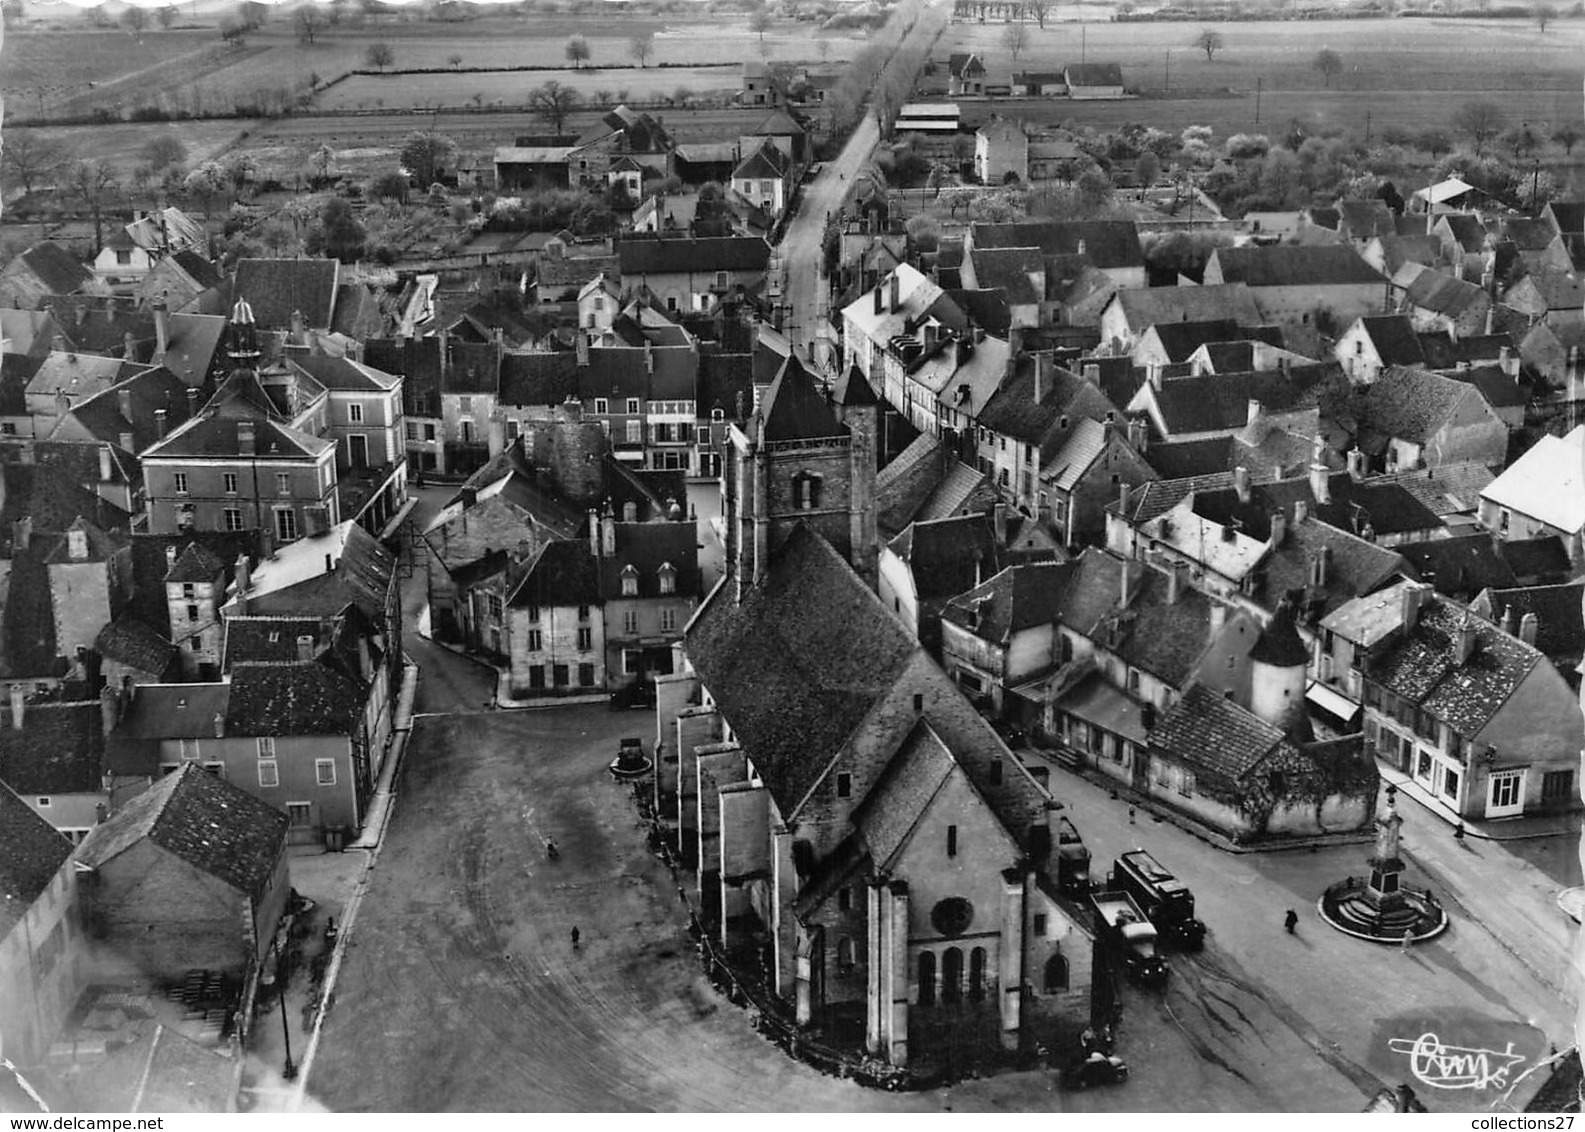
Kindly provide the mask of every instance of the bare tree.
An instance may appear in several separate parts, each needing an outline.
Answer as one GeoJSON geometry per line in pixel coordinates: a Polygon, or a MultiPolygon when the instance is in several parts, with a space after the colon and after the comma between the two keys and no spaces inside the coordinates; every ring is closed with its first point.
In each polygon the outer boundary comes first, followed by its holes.
{"type": "Polygon", "coordinates": [[[155,10],[156,17],[162,30],[169,30],[175,23],[179,14],[175,4],[167,4],[155,10]]]}
{"type": "Polygon", "coordinates": [[[154,136],[142,147],[140,154],[156,174],[168,168],[181,165],[187,160],[187,147],[175,133],[168,133],[154,136]]]}
{"type": "Polygon", "coordinates": [[[1324,78],[1324,85],[1329,88],[1331,79],[1343,71],[1343,62],[1341,56],[1334,50],[1327,48],[1318,52],[1314,57],[1312,63],[1313,68],[1321,72],[1324,78]]]}
{"type": "Polygon", "coordinates": [[[564,52],[567,59],[573,63],[575,69],[579,69],[582,63],[588,60],[592,54],[587,40],[582,35],[575,35],[569,39],[565,45],[564,52]]]}
{"type": "Polygon", "coordinates": [[[459,69],[463,61],[463,56],[459,53],[453,53],[448,56],[448,65],[455,69],[459,69]]]}
{"type": "Polygon", "coordinates": [[[1549,23],[1557,18],[1557,10],[1550,4],[1544,3],[1537,6],[1533,11],[1534,17],[1537,23],[1539,31],[1544,34],[1549,23]]]}
{"type": "Polygon", "coordinates": [[[365,52],[365,61],[370,65],[382,71],[394,63],[394,52],[388,43],[381,41],[370,43],[365,52]]]}
{"type": "Polygon", "coordinates": [[[580,100],[578,92],[551,79],[530,92],[528,102],[530,109],[549,123],[557,135],[561,134],[567,117],[578,107],[580,100]]]}
{"type": "Polygon", "coordinates": [[[1553,141],[1565,148],[1566,155],[1571,155],[1573,146],[1580,142],[1585,135],[1582,135],[1580,128],[1566,123],[1553,129],[1550,136],[1553,141]]]}
{"type": "Polygon", "coordinates": [[[654,38],[653,33],[646,32],[632,36],[629,42],[628,55],[638,63],[641,68],[647,66],[647,62],[654,52],[654,38]]]}
{"type": "Polygon", "coordinates": [[[767,7],[761,6],[754,9],[749,18],[749,29],[757,34],[759,45],[763,50],[765,33],[771,26],[771,15],[767,7]]]}
{"type": "Polygon", "coordinates": [[[1032,15],[1040,28],[1044,29],[1045,21],[1052,6],[1052,0],[1024,0],[1023,9],[1028,15],[1032,15]]]}
{"type": "Polygon", "coordinates": [[[328,27],[328,18],[324,11],[314,4],[305,4],[295,10],[293,18],[294,28],[299,41],[310,46],[314,44],[318,35],[328,27]]]}
{"type": "Polygon", "coordinates": [[[1507,118],[1501,107],[1494,102],[1487,100],[1473,100],[1463,104],[1455,113],[1451,121],[1453,128],[1459,132],[1468,135],[1474,144],[1474,154],[1479,157],[1485,144],[1497,136],[1506,126],[1507,118]]]}
{"type": "Polygon", "coordinates": [[[67,158],[66,150],[57,139],[32,131],[9,130],[0,149],[0,167],[23,187],[24,193],[31,194],[36,184],[42,183],[61,168],[67,158]]]}
{"type": "Polygon", "coordinates": [[[95,255],[103,248],[102,235],[103,212],[120,189],[119,181],[114,167],[106,162],[79,160],[69,168],[67,182],[70,193],[82,201],[89,209],[93,219],[95,234],[95,255]]]}
{"type": "Polygon", "coordinates": [[[1030,34],[1027,25],[1021,21],[1016,21],[1007,24],[1002,35],[1002,44],[1008,51],[1015,62],[1029,43],[1030,34]]]}
{"type": "Polygon", "coordinates": [[[1205,52],[1208,62],[1213,61],[1215,52],[1225,47],[1225,40],[1221,33],[1211,28],[1203,28],[1192,42],[1194,47],[1205,52]]]}

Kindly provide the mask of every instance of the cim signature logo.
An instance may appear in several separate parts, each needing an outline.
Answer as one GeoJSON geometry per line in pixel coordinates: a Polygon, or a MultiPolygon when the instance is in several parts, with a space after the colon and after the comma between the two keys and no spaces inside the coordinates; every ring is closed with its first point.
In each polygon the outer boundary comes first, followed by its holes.
{"type": "Polygon", "coordinates": [[[1526,1058],[1513,1052],[1513,1043],[1509,1041],[1503,1051],[1447,1045],[1443,1044],[1434,1032],[1427,1032],[1415,1039],[1391,1039],[1389,1045],[1392,1051],[1409,1054],[1411,1075],[1426,1086],[1446,1090],[1500,1088],[1507,1087],[1510,1070],[1526,1058]]]}

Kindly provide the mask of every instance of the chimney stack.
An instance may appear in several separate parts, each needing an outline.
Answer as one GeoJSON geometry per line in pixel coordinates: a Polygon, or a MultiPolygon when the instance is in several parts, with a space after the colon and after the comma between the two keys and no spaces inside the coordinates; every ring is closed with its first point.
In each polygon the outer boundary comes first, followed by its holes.
{"type": "Polygon", "coordinates": [[[1006,546],[1008,531],[1008,506],[1002,502],[996,502],[992,509],[992,517],[993,529],[997,546],[1001,548],[1006,546]]]}
{"type": "Polygon", "coordinates": [[[1476,620],[1466,611],[1460,620],[1455,635],[1456,663],[1461,666],[1467,664],[1474,653],[1478,638],[1476,620]]]}
{"type": "Polygon", "coordinates": [[[1234,485],[1239,503],[1249,503],[1251,496],[1250,474],[1247,467],[1241,465],[1234,468],[1234,485]]]}
{"type": "Polygon", "coordinates": [[[1416,627],[1426,592],[1430,587],[1414,582],[1405,583],[1401,595],[1401,618],[1405,633],[1411,632],[1416,627]]]}
{"type": "Polygon", "coordinates": [[[199,390],[193,387],[189,387],[186,392],[187,408],[187,417],[190,419],[197,415],[198,410],[199,390]]]}
{"type": "Polygon", "coordinates": [[[596,509],[590,507],[587,512],[588,520],[589,549],[591,554],[597,558],[600,554],[600,540],[601,536],[599,515],[596,509]]]}
{"type": "Polygon", "coordinates": [[[589,342],[587,336],[581,332],[576,335],[576,365],[581,368],[587,368],[590,364],[589,342]]]}
{"type": "Polygon", "coordinates": [[[169,348],[169,315],[168,306],[165,300],[161,298],[156,300],[152,305],[156,337],[155,352],[151,360],[154,364],[162,364],[169,348]]]}
{"type": "Polygon", "coordinates": [[[120,708],[120,700],[117,690],[108,685],[101,690],[100,697],[102,732],[107,737],[113,732],[119,720],[120,708]]]}
{"type": "Polygon", "coordinates": [[[1500,625],[1501,630],[1508,635],[1515,635],[1515,620],[1513,610],[1511,605],[1505,605],[1501,616],[1500,625]]]}
{"type": "Polygon", "coordinates": [[[123,450],[136,454],[136,450],[134,434],[129,431],[124,431],[119,434],[119,443],[123,450]]]}
{"type": "Polygon", "coordinates": [[[24,727],[25,709],[25,689],[21,683],[12,683],[9,687],[12,729],[20,730],[24,727]]]}
{"type": "Polygon", "coordinates": [[[901,308],[900,287],[900,279],[894,269],[889,278],[889,310],[894,313],[898,312],[901,308]]]}
{"type": "Polygon", "coordinates": [[[1300,525],[1308,519],[1308,514],[1309,502],[1301,498],[1294,501],[1294,507],[1293,522],[1295,526],[1300,525]]]}
{"type": "Polygon", "coordinates": [[[312,635],[304,634],[296,637],[297,653],[297,659],[303,662],[312,661],[314,657],[314,639],[312,635]]]}
{"type": "Polygon", "coordinates": [[[136,361],[136,340],[133,334],[129,330],[123,334],[123,358],[128,361],[136,361]]]}
{"type": "Polygon", "coordinates": [[[1269,544],[1273,547],[1280,547],[1285,540],[1287,532],[1287,514],[1279,507],[1271,513],[1269,528],[1269,544]]]}
{"type": "Polygon", "coordinates": [[[1033,357],[1034,367],[1034,382],[1033,386],[1034,398],[1034,404],[1038,406],[1042,400],[1043,357],[1037,353],[1033,357]]]}
{"type": "Polygon", "coordinates": [[[1356,483],[1362,481],[1366,475],[1365,453],[1356,447],[1349,450],[1347,454],[1347,470],[1350,477],[1356,483]]]}
{"type": "Polygon", "coordinates": [[[616,553],[616,519],[608,500],[601,524],[601,553],[603,557],[614,557],[616,553]]]}
{"type": "Polygon", "coordinates": [[[224,714],[220,712],[216,712],[213,716],[212,724],[214,737],[218,739],[225,737],[225,719],[224,714]]]}
{"type": "Polygon", "coordinates": [[[99,446],[99,478],[101,483],[110,483],[113,479],[113,459],[109,443],[104,443],[99,446]]]}
{"type": "Polygon", "coordinates": [[[175,544],[169,544],[164,547],[167,572],[174,567],[178,556],[178,552],[175,544]]]}
{"type": "Polygon", "coordinates": [[[1532,646],[1536,646],[1539,625],[1537,615],[1533,612],[1526,612],[1520,620],[1518,636],[1521,641],[1532,646]]]}
{"type": "Polygon", "coordinates": [[[131,423],[133,419],[133,411],[132,392],[125,382],[117,391],[117,402],[119,413],[127,422],[131,423]]]}
{"type": "Polygon", "coordinates": [[[1147,451],[1149,434],[1148,423],[1142,416],[1129,419],[1127,427],[1127,438],[1130,445],[1136,452],[1143,454],[1147,451]]]}
{"type": "Polygon", "coordinates": [[[1128,607],[1132,594],[1132,578],[1131,573],[1132,561],[1124,559],[1120,564],[1119,599],[1118,609],[1122,610],[1128,607]]]}
{"type": "Polygon", "coordinates": [[[1168,586],[1167,591],[1167,604],[1176,604],[1180,596],[1183,585],[1182,577],[1185,571],[1185,564],[1177,560],[1172,560],[1167,565],[1166,573],[1168,586]]]}
{"type": "Polygon", "coordinates": [[[168,426],[168,413],[166,409],[162,408],[157,408],[154,412],[156,435],[156,439],[163,439],[166,434],[168,426]]]}
{"type": "Polygon", "coordinates": [[[1247,404],[1247,410],[1246,425],[1253,425],[1260,417],[1262,410],[1262,402],[1257,398],[1249,398],[1247,404]]]}
{"type": "Polygon", "coordinates": [[[1086,363],[1081,368],[1081,376],[1084,381],[1089,384],[1098,386],[1100,381],[1100,368],[1098,364],[1094,363],[1086,363]]]}
{"type": "Polygon", "coordinates": [[[240,455],[249,456],[256,456],[256,423],[251,419],[238,420],[237,427],[238,450],[240,455]]]}
{"type": "Polygon", "coordinates": [[[875,288],[873,296],[873,313],[877,316],[885,313],[885,300],[883,284],[878,281],[875,288]]]}
{"type": "Polygon", "coordinates": [[[13,522],[13,551],[27,551],[30,546],[32,526],[32,518],[29,514],[13,522]]]}

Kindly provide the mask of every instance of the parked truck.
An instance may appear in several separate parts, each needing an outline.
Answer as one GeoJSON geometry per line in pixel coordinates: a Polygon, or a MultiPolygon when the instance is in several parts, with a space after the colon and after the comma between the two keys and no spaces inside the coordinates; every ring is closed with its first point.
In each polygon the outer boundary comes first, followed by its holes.
{"type": "Polygon", "coordinates": [[[1081,899],[1094,888],[1090,873],[1091,856],[1078,832],[1069,819],[1063,816],[1057,821],[1058,859],[1058,879],[1060,888],[1064,893],[1081,899]]]}
{"type": "Polygon", "coordinates": [[[1195,917],[1194,897],[1190,889],[1142,848],[1121,855],[1115,862],[1109,887],[1129,894],[1160,932],[1163,942],[1180,950],[1193,951],[1203,948],[1207,925],[1195,917]]]}
{"type": "Polygon", "coordinates": [[[1106,937],[1112,953],[1120,958],[1129,981],[1150,986],[1165,984],[1169,974],[1169,968],[1157,949],[1157,931],[1132,897],[1125,892],[1105,892],[1092,895],[1091,900],[1099,919],[1098,932],[1106,937]]]}

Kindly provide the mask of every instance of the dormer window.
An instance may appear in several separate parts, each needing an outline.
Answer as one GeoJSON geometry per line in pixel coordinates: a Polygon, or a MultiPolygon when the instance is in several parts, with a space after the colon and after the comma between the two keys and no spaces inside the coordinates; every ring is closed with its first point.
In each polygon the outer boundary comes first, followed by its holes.
{"type": "Polygon", "coordinates": [[[716,422],[720,422],[724,420],[724,410],[718,407],[712,409],[711,414],[712,421],[716,422]]]}
{"type": "Polygon", "coordinates": [[[623,568],[621,576],[621,594],[626,597],[635,597],[638,593],[638,571],[631,564],[623,568]]]}
{"type": "Polygon", "coordinates": [[[664,594],[675,594],[676,572],[670,563],[663,563],[658,571],[659,583],[659,593],[664,594]]]}

